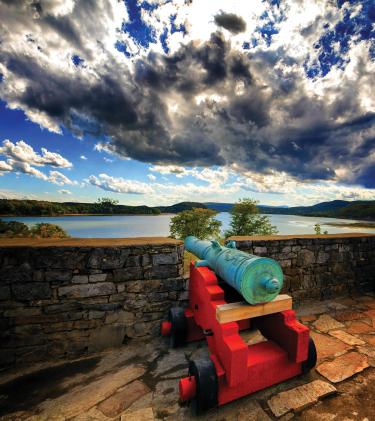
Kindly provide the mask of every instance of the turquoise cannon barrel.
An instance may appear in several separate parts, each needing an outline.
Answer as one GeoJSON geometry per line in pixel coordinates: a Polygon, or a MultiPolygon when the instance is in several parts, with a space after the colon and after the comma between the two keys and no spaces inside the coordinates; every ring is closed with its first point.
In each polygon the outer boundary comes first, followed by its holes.
{"type": "Polygon", "coordinates": [[[225,246],[220,245],[217,241],[206,241],[200,240],[193,236],[187,236],[184,242],[186,249],[203,260],[196,262],[196,266],[206,266],[213,270],[216,274],[239,292],[249,304],[254,304],[267,302],[274,299],[279,293],[283,284],[283,273],[279,263],[272,259],[253,255],[240,251],[235,248],[235,242],[231,241],[225,246]]]}

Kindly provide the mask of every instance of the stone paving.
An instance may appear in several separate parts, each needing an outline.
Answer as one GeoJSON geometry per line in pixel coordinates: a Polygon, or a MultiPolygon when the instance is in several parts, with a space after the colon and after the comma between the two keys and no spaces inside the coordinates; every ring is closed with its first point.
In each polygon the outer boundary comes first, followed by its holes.
{"type": "MultiPolygon", "coordinates": [[[[230,421],[308,420],[368,421],[375,419],[375,295],[335,299],[334,300],[306,303],[297,309],[297,315],[302,322],[310,327],[318,352],[318,362],[316,370],[241,399],[214,410],[198,418],[191,415],[189,405],[178,403],[178,379],[187,373],[187,360],[208,354],[205,342],[192,343],[180,349],[170,349],[166,340],[160,337],[146,342],[133,340],[119,348],[109,350],[87,358],[56,363],[46,363],[27,368],[4,372],[0,376],[0,416],[2,420],[49,420],[64,421],[115,420],[122,421],[198,420],[230,421]]],[[[244,340],[263,340],[257,332],[243,332],[244,340]]]]}

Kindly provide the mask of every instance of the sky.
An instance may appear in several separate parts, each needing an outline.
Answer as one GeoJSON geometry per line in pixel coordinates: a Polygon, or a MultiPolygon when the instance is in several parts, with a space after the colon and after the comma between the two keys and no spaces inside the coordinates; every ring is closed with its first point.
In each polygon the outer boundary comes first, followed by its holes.
{"type": "Polygon", "coordinates": [[[375,200],[375,6],[374,0],[230,0],[96,1],[52,0],[0,0],[0,197],[89,202],[105,197],[116,199],[122,204],[168,205],[182,201],[236,202],[239,198],[251,197],[266,205],[307,205],[336,199],[353,200],[375,200]]]}

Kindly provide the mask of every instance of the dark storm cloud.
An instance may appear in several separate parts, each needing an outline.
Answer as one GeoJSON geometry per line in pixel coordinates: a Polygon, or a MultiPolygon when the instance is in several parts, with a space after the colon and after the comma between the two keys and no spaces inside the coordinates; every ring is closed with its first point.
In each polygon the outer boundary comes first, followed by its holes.
{"type": "Polygon", "coordinates": [[[234,34],[238,34],[245,31],[246,29],[246,23],[241,17],[236,15],[237,14],[230,13],[226,13],[222,12],[214,17],[215,23],[219,26],[224,28],[234,34]]]}
{"type": "MultiPolygon", "coordinates": [[[[208,166],[237,164],[239,169],[266,173],[272,170],[283,171],[299,179],[330,179],[335,177],[335,168],[342,165],[351,169],[349,181],[372,185],[373,165],[369,158],[374,151],[374,138],[375,118],[373,114],[363,114],[359,104],[358,83],[369,76],[364,72],[358,75],[358,81],[343,84],[340,88],[329,88],[330,101],[306,91],[298,64],[283,48],[249,53],[235,50],[221,32],[214,32],[208,41],[187,43],[168,56],[153,52],[142,58],[134,60],[131,69],[112,59],[108,52],[104,63],[93,69],[79,68],[68,74],[28,54],[0,47],[0,61],[7,69],[8,75],[2,85],[6,85],[8,79],[24,82],[24,89],[4,91],[3,100],[13,101],[24,110],[48,116],[54,122],[66,127],[78,135],[91,134],[101,140],[108,139],[110,150],[118,154],[151,163],[208,166]]],[[[94,53],[87,48],[85,36],[93,34],[91,19],[103,13],[94,2],[90,7],[78,1],[72,13],[57,17],[48,11],[43,4],[38,12],[40,16],[32,21],[33,25],[39,25],[49,34],[57,35],[71,46],[71,52],[83,57],[88,66],[94,53]]],[[[216,17],[224,28],[232,22],[231,30],[241,27],[240,18],[222,13],[216,17]]],[[[20,24],[19,31],[29,22],[27,12],[20,24]]]]}

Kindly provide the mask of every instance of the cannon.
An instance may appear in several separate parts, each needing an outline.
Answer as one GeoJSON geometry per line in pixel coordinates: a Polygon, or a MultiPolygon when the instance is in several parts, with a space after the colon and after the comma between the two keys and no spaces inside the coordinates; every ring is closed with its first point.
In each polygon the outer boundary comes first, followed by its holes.
{"type": "Polygon", "coordinates": [[[190,401],[193,412],[198,414],[246,395],[308,372],[315,366],[317,357],[315,345],[309,334],[309,329],[296,320],[291,297],[280,293],[283,283],[283,275],[281,267],[275,260],[256,256],[237,250],[234,241],[229,241],[225,247],[214,241],[202,241],[190,236],[185,239],[185,247],[201,260],[190,263],[189,304],[187,308],[176,307],[170,309],[168,319],[161,324],[161,334],[170,338],[170,346],[175,347],[182,346],[187,342],[206,339],[210,354],[209,358],[193,360],[189,361],[188,376],[179,381],[180,401],[190,401]],[[253,332],[258,330],[263,340],[248,340],[243,337],[246,331],[253,332]]]}
{"type": "Polygon", "coordinates": [[[206,266],[213,270],[216,274],[239,292],[248,303],[253,304],[267,302],[273,300],[279,293],[283,284],[283,273],[279,263],[270,258],[260,257],[243,252],[236,249],[234,241],[229,241],[226,247],[221,245],[216,241],[202,241],[193,236],[188,236],[184,241],[186,249],[202,260],[195,263],[195,267],[206,266]]]}

